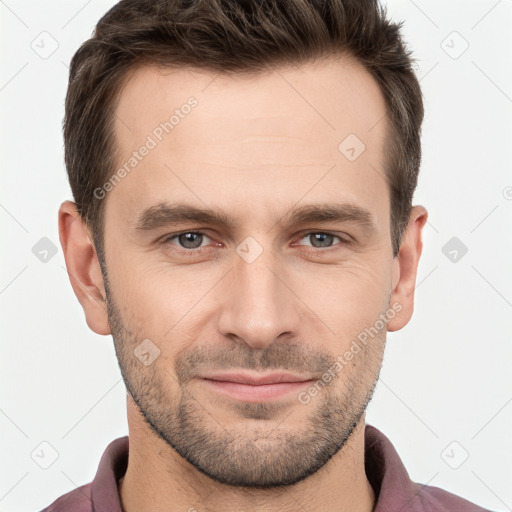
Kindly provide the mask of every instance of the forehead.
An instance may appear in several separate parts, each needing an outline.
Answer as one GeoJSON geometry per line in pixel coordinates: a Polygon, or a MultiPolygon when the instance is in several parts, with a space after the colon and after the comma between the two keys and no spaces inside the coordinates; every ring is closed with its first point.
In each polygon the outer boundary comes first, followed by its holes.
{"type": "Polygon", "coordinates": [[[346,199],[353,203],[363,202],[375,208],[376,196],[387,194],[383,168],[383,151],[387,124],[385,102],[377,83],[359,63],[347,58],[310,63],[297,67],[285,67],[247,77],[230,75],[192,68],[168,68],[142,67],[131,72],[124,84],[117,105],[114,126],[118,146],[117,163],[119,168],[124,166],[128,174],[109,195],[109,202],[123,204],[127,219],[134,221],[136,215],[153,204],[181,199],[191,200],[202,206],[215,200],[218,206],[242,207],[257,199],[259,205],[273,209],[281,202],[288,204],[299,200],[305,193],[313,201],[346,199]],[[150,147],[133,165],[125,165],[144,146],[150,147]]]}

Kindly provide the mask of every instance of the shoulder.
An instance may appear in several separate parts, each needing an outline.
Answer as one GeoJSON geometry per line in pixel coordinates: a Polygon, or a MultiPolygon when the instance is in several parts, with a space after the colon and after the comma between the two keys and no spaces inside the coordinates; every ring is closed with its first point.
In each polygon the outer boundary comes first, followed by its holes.
{"type": "Polygon", "coordinates": [[[491,512],[491,511],[438,487],[430,486],[412,481],[398,453],[392,443],[382,432],[372,425],[366,424],[365,437],[365,470],[368,478],[378,497],[378,502],[374,512],[388,512],[392,510],[414,512],[491,512]]]}
{"type": "Polygon", "coordinates": [[[418,491],[417,498],[422,507],[421,510],[425,510],[427,512],[451,512],[455,511],[460,512],[492,512],[488,509],[486,509],[461,497],[451,493],[438,487],[416,484],[418,491]]]}
{"type": "Polygon", "coordinates": [[[91,512],[93,511],[91,499],[91,483],[88,483],[77,488],[65,494],[60,497],[47,507],[40,512],[91,512]]]}

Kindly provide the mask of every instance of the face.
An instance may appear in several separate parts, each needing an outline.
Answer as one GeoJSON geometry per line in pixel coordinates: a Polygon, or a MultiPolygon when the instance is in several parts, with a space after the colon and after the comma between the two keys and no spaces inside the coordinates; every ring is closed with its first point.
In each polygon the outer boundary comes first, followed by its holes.
{"type": "Polygon", "coordinates": [[[268,487],[296,483],[319,469],[343,447],[363,417],[381,368],[387,323],[402,306],[392,302],[397,273],[390,236],[390,198],[384,175],[385,103],[377,84],[359,64],[343,59],[277,70],[249,78],[230,77],[199,70],[159,70],[144,67],[129,75],[117,105],[115,130],[118,142],[118,177],[105,186],[105,289],[110,327],[126,387],[147,423],[148,435],[157,435],[200,471],[221,482],[237,486],[268,487]],[[282,380],[299,382],[255,386],[227,382],[234,374],[257,377],[281,374],[282,380]]]}

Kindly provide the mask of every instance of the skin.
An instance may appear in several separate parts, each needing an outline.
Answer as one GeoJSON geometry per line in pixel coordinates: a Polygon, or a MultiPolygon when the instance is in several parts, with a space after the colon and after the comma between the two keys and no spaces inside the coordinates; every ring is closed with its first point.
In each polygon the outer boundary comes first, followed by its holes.
{"type": "Polygon", "coordinates": [[[390,199],[382,165],[387,123],[384,100],[376,82],[361,65],[345,57],[279,69],[247,78],[220,75],[204,70],[139,68],[129,75],[120,95],[115,126],[120,167],[171,112],[193,95],[199,104],[105,196],[105,268],[102,272],[88,226],[82,222],[72,201],[62,203],[59,213],[60,237],[72,285],[91,329],[101,335],[112,334],[126,387],[130,446],[129,467],[119,486],[123,509],[128,512],[171,510],[267,511],[273,510],[372,511],[376,498],[364,470],[365,411],[377,381],[382,362],[387,331],[400,330],[412,316],[417,268],[422,249],[421,233],[428,216],[424,207],[414,205],[398,256],[393,259],[390,226],[390,199]],[[306,405],[293,393],[277,400],[249,403],[218,394],[199,378],[206,370],[233,369],[266,372],[284,370],[320,378],[383,313],[387,323],[341,369],[306,405]],[[238,221],[231,228],[188,221],[147,230],[135,229],[142,210],[165,201],[224,211],[238,221]],[[285,222],[292,206],[347,202],[370,211],[374,229],[352,221],[309,222],[298,225],[285,222]],[[338,149],[339,143],[352,132],[367,146],[364,152],[352,163],[338,149]],[[263,252],[250,264],[235,251],[248,236],[256,240],[263,252]],[[161,351],[151,364],[144,365],[133,352],[147,338],[161,351]],[[203,238],[178,239],[162,244],[164,236],[188,232],[203,232],[203,238]],[[334,233],[319,245],[314,233],[334,233]]]}

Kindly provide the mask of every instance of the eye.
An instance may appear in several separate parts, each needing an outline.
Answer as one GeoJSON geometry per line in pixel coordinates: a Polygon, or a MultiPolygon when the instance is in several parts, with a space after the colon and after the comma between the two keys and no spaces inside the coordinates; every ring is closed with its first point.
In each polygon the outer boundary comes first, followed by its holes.
{"type": "Polygon", "coordinates": [[[348,241],[339,236],[332,233],[324,232],[310,232],[301,238],[300,240],[306,239],[312,243],[308,246],[317,249],[329,249],[333,247],[333,240],[338,238],[340,244],[348,243],[348,241]]]}
{"type": "MultiPolygon", "coordinates": [[[[162,244],[167,245],[171,245],[175,247],[179,250],[181,249],[187,252],[198,252],[208,247],[208,242],[212,240],[204,233],[200,231],[188,231],[167,236],[162,240],[162,244]],[[202,244],[206,241],[206,245],[202,244]]],[[[347,239],[333,233],[325,232],[309,232],[298,240],[308,240],[311,244],[305,244],[310,250],[321,249],[329,250],[337,245],[342,245],[350,243],[347,239]],[[338,241],[336,244],[336,238],[338,241]]],[[[294,245],[304,245],[299,243],[294,245]]]]}
{"type": "Polygon", "coordinates": [[[201,232],[193,232],[191,231],[172,235],[163,239],[162,243],[167,244],[177,245],[180,249],[193,250],[200,249],[202,242],[206,239],[210,240],[208,236],[201,232]],[[174,243],[175,240],[178,243],[174,243]]]}

